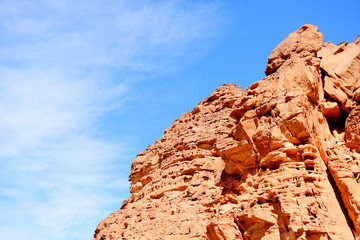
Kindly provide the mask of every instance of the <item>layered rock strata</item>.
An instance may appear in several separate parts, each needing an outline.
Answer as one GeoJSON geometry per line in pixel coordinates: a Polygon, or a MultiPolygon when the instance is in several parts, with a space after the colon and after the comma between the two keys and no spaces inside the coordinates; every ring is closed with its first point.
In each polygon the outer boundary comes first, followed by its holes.
{"type": "Polygon", "coordinates": [[[131,183],[131,197],[123,202],[120,210],[114,212],[96,227],[94,240],[141,239],[242,239],[246,240],[265,239],[269,240],[280,239],[360,239],[360,45],[360,35],[351,45],[344,42],[340,44],[325,43],[316,26],[305,25],[285,39],[270,55],[266,69],[267,77],[251,85],[244,92],[233,84],[220,86],[209,97],[202,101],[190,112],[184,114],[165,130],[163,137],[138,155],[132,164],[129,179],[131,183]]]}

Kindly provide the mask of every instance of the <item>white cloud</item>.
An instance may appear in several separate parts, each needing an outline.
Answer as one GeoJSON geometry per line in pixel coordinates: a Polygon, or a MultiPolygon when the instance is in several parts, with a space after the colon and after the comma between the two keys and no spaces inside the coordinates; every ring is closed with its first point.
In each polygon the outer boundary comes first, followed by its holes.
{"type": "Polygon", "coordinates": [[[69,0],[55,1],[12,1],[2,0],[0,11],[0,196],[0,211],[2,215],[0,230],[4,239],[91,239],[96,224],[111,211],[119,207],[123,197],[127,196],[129,186],[127,178],[131,157],[131,147],[121,140],[127,136],[102,136],[102,118],[111,111],[121,109],[126,100],[132,93],[133,83],[128,79],[137,79],[138,75],[155,75],[160,72],[171,71],[191,61],[207,48],[205,40],[212,36],[219,24],[214,20],[218,5],[211,3],[186,3],[182,1],[108,1],[73,1],[69,0]]]}
{"type": "Polygon", "coordinates": [[[49,138],[54,139],[60,138],[68,134],[87,129],[93,124],[97,117],[105,111],[117,106],[117,98],[126,92],[126,86],[119,84],[110,88],[101,89],[100,83],[96,82],[90,78],[85,80],[69,79],[62,78],[57,72],[52,73],[46,70],[38,70],[38,72],[22,70],[0,69],[0,111],[2,115],[0,119],[0,126],[2,134],[0,137],[0,143],[3,147],[0,151],[0,157],[7,152],[10,154],[17,154],[21,151],[28,150],[41,144],[49,138]]]}
{"type": "Polygon", "coordinates": [[[16,61],[20,60],[24,62],[42,66],[59,64],[70,68],[79,67],[89,68],[100,67],[115,67],[122,70],[131,71],[150,71],[162,69],[171,66],[171,59],[186,56],[189,60],[189,54],[202,50],[204,44],[203,39],[212,35],[218,28],[218,23],[212,19],[218,5],[213,3],[207,4],[185,3],[185,1],[136,1],[108,1],[105,6],[104,1],[92,1],[92,5],[85,1],[66,1],[62,4],[56,4],[52,1],[32,1],[36,4],[26,2],[19,4],[17,14],[4,13],[1,20],[5,31],[11,36],[24,38],[17,43],[8,43],[12,47],[2,49],[1,54],[11,60],[16,61]]]}

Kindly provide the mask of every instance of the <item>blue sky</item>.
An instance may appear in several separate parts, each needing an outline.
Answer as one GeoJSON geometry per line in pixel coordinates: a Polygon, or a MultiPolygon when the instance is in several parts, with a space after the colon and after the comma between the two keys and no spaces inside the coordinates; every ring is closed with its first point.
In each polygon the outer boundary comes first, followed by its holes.
{"type": "Polygon", "coordinates": [[[0,212],[0,230],[2,239],[25,240],[29,239],[46,240],[68,239],[73,240],[91,239],[96,224],[121,205],[122,200],[129,196],[127,180],[131,162],[137,154],[155,141],[171,123],[183,113],[188,111],[223,83],[235,83],[244,89],[250,84],[263,78],[267,58],[272,50],[290,33],[307,23],[318,25],[326,41],[337,43],[344,41],[351,42],[360,32],[360,1],[298,1],[209,1],[165,1],[125,0],[93,1],[73,0],[41,1],[0,0],[0,212]]]}

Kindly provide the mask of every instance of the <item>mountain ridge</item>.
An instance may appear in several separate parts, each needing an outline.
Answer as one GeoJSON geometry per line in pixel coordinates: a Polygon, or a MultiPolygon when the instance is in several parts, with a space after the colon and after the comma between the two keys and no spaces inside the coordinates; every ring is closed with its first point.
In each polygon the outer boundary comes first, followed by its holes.
{"type": "Polygon", "coordinates": [[[271,52],[265,71],[267,77],[251,85],[245,91],[233,84],[225,84],[218,88],[191,111],[184,114],[165,130],[163,137],[138,155],[132,164],[129,179],[132,183],[130,189],[131,197],[125,200],[120,209],[99,223],[95,231],[94,240],[136,239],[342,239],[360,239],[360,176],[360,35],[350,45],[345,42],[335,45],[324,41],[316,26],[307,24],[292,33],[271,52]]]}

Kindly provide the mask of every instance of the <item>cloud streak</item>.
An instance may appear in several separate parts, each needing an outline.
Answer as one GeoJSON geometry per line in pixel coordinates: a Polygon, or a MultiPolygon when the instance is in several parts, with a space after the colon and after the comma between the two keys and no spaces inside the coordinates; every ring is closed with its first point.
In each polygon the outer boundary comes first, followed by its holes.
{"type": "Polygon", "coordinates": [[[106,5],[100,1],[96,1],[92,4],[82,1],[67,1],[63,4],[54,4],[47,1],[38,1],[37,4],[22,3],[17,8],[16,14],[12,14],[15,10],[9,12],[5,10],[2,18],[3,28],[10,36],[10,40],[14,37],[23,39],[14,43],[8,42],[10,48],[5,48],[1,50],[2,55],[7,57],[8,61],[36,64],[41,66],[58,64],[59,67],[64,66],[73,68],[116,67],[124,71],[153,71],[168,67],[169,58],[182,57],[196,50],[203,50],[198,44],[204,44],[204,38],[211,36],[218,27],[218,23],[211,19],[217,8],[217,4],[187,4],[182,1],[155,1],[151,3],[147,1],[139,1],[135,4],[130,1],[109,1],[106,5]]]}
{"type": "Polygon", "coordinates": [[[155,76],[161,72],[175,71],[197,58],[208,48],[206,41],[212,38],[221,24],[215,21],[219,8],[217,3],[209,3],[177,1],[129,1],[70,1],[8,1],[4,0],[0,12],[0,165],[0,211],[2,215],[0,230],[4,239],[90,239],[97,223],[110,212],[119,207],[122,200],[128,193],[127,177],[133,148],[123,140],[130,136],[113,136],[106,133],[101,119],[112,111],[121,111],[124,105],[131,108],[131,103],[127,101],[140,75],[155,76]]]}

